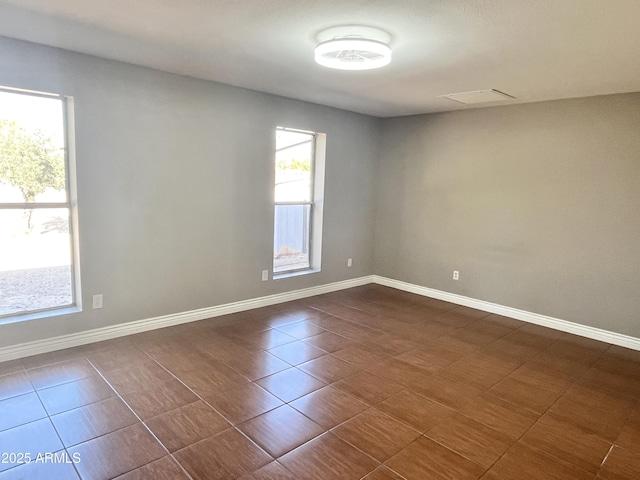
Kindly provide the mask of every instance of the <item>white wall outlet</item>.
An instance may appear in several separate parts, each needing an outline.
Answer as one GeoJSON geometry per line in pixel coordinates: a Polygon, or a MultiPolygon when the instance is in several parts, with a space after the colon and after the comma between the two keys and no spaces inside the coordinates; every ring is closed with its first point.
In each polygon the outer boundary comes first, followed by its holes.
{"type": "Polygon", "coordinates": [[[263,270],[262,273],[262,281],[268,281],[269,279],[269,271],[267,270],[263,270]]]}
{"type": "Polygon", "coordinates": [[[453,274],[453,280],[459,280],[459,271],[455,271],[454,269],[453,274]]]}
{"type": "Polygon", "coordinates": [[[352,258],[348,258],[347,261],[347,267],[352,267],[353,262],[352,258]]]}
{"type": "Polygon", "coordinates": [[[95,294],[97,295],[93,295],[93,299],[92,308],[95,309],[99,309],[103,308],[103,295],[101,294],[95,294]]]}

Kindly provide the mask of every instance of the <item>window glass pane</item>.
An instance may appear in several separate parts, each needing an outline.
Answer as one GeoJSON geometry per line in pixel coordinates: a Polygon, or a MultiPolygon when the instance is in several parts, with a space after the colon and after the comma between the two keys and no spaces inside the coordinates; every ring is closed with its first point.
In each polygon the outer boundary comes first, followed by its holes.
{"type": "Polygon", "coordinates": [[[309,140],[314,136],[312,134],[303,132],[286,130],[279,128],[276,131],[276,150],[283,149],[309,140]]]}
{"type": "Polygon", "coordinates": [[[276,165],[275,182],[275,202],[302,202],[311,200],[311,176],[313,147],[313,135],[295,132],[276,130],[276,150],[275,161],[276,165]]]}
{"type": "Polygon", "coordinates": [[[309,268],[309,234],[311,205],[275,205],[274,244],[274,265],[273,272],[276,273],[309,268]]]}
{"type": "Polygon", "coordinates": [[[61,99],[5,92],[0,92],[0,203],[45,202],[67,202],[65,179],[65,151],[63,112],[63,103],[61,99]]]}
{"type": "Polygon", "coordinates": [[[69,208],[43,209],[30,210],[16,209],[0,210],[0,315],[4,315],[71,305],[73,301],[72,289],[71,252],[69,225],[69,208]]]}

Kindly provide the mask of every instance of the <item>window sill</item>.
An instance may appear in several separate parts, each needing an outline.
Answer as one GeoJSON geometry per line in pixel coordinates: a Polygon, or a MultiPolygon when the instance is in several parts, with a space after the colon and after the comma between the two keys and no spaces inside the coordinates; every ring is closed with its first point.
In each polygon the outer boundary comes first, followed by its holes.
{"type": "Polygon", "coordinates": [[[274,274],[273,276],[273,280],[277,280],[295,277],[311,274],[316,273],[318,273],[322,270],[318,269],[316,269],[310,268],[312,269],[299,270],[301,271],[288,272],[280,274],[274,274]]]}
{"type": "Polygon", "coordinates": [[[0,318],[0,325],[16,323],[47,318],[64,315],[79,313],[83,310],[77,306],[71,306],[58,309],[54,309],[45,311],[23,314],[19,314],[12,316],[0,318]]]}

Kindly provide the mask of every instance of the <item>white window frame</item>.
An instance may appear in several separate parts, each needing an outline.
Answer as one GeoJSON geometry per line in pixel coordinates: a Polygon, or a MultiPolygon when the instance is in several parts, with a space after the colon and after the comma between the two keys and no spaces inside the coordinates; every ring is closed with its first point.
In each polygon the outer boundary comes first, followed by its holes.
{"type": "MultiPolygon", "coordinates": [[[[321,272],[321,267],[323,215],[326,139],[326,134],[317,132],[285,127],[276,127],[275,131],[280,130],[306,134],[312,136],[311,175],[310,201],[279,202],[274,200],[274,205],[273,209],[274,217],[272,224],[275,230],[275,211],[278,205],[310,205],[309,220],[309,244],[308,248],[309,254],[309,266],[290,270],[272,273],[275,280],[307,274],[321,272]]],[[[272,243],[275,242],[274,231],[272,235],[272,243]]],[[[273,258],[271,264],[273,270],[273,258]]],[[[276,150],[274,146],[274,155],[276,150]]]]}
{"type": "Polygon", "coordinates": [[[75,153],[75,126],[73,97],[52,93],[42,92],[3,86],[0,86],[0,91],[14,94],[57,99],[61,101],[63,112],[63,124],[66,202],[42,202],[0,203],[0,210],[10,210],[67,209],[69,213],[69,229],[71,272],[71,303],[63,305],[0,315],[0,325],[10,323],[78,312],[82,310],[80,281],[78,223],[75,153]]]}

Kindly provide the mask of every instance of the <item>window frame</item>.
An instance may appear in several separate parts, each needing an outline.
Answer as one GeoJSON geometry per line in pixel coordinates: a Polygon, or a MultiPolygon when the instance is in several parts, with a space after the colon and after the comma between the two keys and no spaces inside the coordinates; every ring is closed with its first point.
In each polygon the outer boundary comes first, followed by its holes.
{"type": "Polygon", "coordinates": [[[13,322],[41,318],[53,315],[59,315],[81,311],[81,301],[78,238],[77,201],[75,158],[75,129],[73,97],[60,94],[43,92],[4,86],[0,86],[0,93],[6,93],[60,100],[62,109],[62,117],[65,183],[65,202],[0,202],[0,211],[9,210],[33,210],[66,209],[68,216],[68,227],[69,231],[71,302],[63,305],[14,312],[6,314],[0,314],[0,325],[13,322]]]}
{"type": "Polygon", "coordinates": [[[308,263],[306,267],[293,268],[285,270],[275,270],[275,253],[272,259],[272,270],[274,279],[285,278],[291,276],[319,271],[319,255],[316,256],[315,248],[317,244],[314,226],[316,219],[317,201],[316,197],[317,177],[317,168],[318,144],[319,138],[322,134],[317,132],[293,128],[277,126],[275,129],[276,136],[279,130],[309,135],[309,140],[284,147],[280,149],[274,148],[274,194],[273,209],[274,219],[272,223],[274,230],[272,237],[273,239],[273,247],[275,247],[275,220],[277,206],[303,206],[308,205],[310,208],[309,212],[307,240],[308,259],[308,263]],[[309,201],[277,201],[275,198],[275,157],[278,152],[310,142],[311,143],[310,150],[311,154],[310,156],[309,201]],[[317,257],[318,261],[314,261],[317,257]]]}

